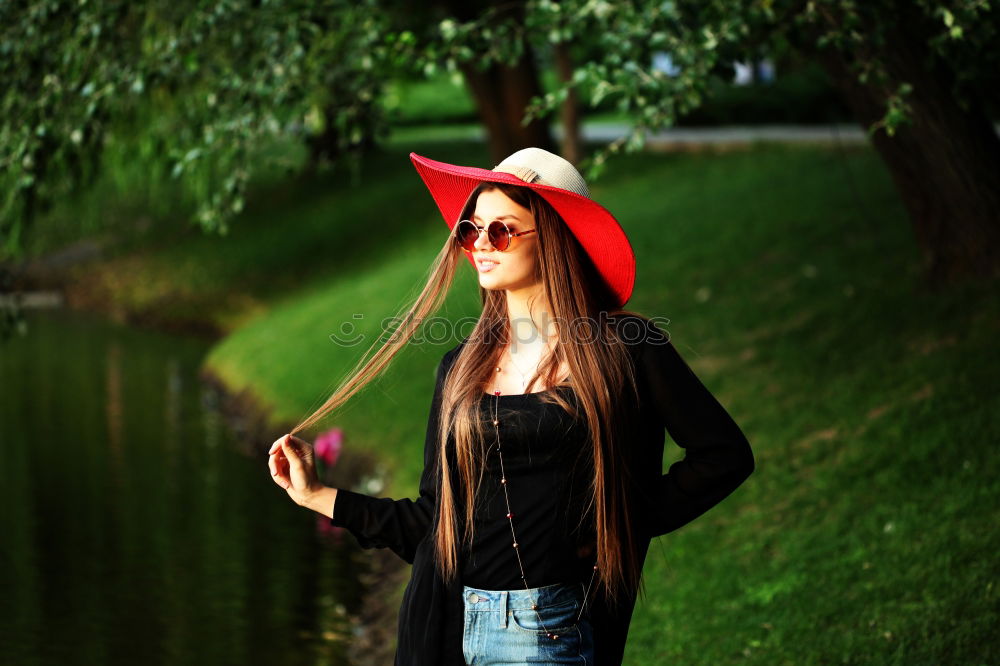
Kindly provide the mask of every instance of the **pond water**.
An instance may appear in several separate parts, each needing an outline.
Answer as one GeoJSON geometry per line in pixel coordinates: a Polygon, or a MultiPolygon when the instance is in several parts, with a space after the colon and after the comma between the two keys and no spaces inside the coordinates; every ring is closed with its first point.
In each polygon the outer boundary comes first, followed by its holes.
{"type": "Polygon", "coordinates": [[[198,367],[208,347],[207,341],[122,327],[91,315],[56,310],[27,313],[29,333],[0,344],[0,563],[0,664],[344,664],[352,611],[361,594],[353,551],[323,531],[321,515],[294,505],[270,479],[263,447],[239,440],[218,411],[219,395],[198,379],[198,367]]]}

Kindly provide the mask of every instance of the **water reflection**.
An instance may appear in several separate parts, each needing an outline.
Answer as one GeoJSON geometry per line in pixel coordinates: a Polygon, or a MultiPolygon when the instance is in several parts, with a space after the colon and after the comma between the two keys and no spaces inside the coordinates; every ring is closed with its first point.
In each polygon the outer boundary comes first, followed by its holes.
{"type": "Polygon", "coordinates": [[[293,505],[269,479],[264,452],[248,455],[247,443],[237,441],[217,409],[218,397],[196,377],[207,345],[204,341],[129,329],[90,316],[62,311],[28,313],[29,334],[0,345],[0,459],[4,469],[0,492],[0,664],[345,664],[345,641],[359,594],[357,568],[349,549],[331,548],[316,530],[316,514],[293,505]]]}

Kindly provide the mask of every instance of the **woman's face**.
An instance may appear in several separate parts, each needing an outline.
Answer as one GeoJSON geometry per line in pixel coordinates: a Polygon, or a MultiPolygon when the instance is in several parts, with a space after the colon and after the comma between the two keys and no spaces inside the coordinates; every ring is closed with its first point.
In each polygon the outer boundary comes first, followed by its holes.
{"type": "MultiPolygon", "coordinates": [[[[495,249],[489,241],[486,232],[481,232],[478,238],[472,255],[478,271],[480,286],[487,289],[503,289],[512,291],[535,288],[539,282],[537,275],[537,232],[518,237],[512,237],[508,249],[502,252],[495,249]]],[[[514,201],[500,190],[489,190],[479,193],[472,221],[484,229],[494,220],[502,220],[514,233],[535,229],[535,219],[531,212],[514,201]]]]}

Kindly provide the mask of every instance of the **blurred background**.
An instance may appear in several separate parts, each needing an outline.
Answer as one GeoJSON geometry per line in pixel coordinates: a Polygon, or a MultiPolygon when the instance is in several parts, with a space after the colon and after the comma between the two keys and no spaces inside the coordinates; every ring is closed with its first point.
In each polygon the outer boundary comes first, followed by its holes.
{"type": "MultiPolygon", "coordinates": [[[[742,487],[703,518],[652,543],[626,650],[626,664],[998,664],[998,551],[1000,260],[1000,9],[978,0],[820,0],[408,2],[395,0],[73,2],[0,2],[0,461],[0,664],[389,664],[392,660],[397,611],[409,568],[388,552],[365,551],[323,516],[293,505],[267,472],[267,446],[320,404],[384,331],[385,320],[415,296],[449,231],[407,158],[411,150],[436,160],[489,168],[521,146],[543,146],[576,163],[631,239],[638,264],[631,310],[666,319],[673,344],[751,439],[758,469],[742,487]]],[[[326,483],[380,496],[415,497],[435,367],[462,334],[411,343],[380,378],[312,433],[326,483]]],[[[441,315],[455,322],[478,314],[477,276],[463,265],[441,315]]],[[[667,438],[664,469],[684,453],[667,438]]]]}

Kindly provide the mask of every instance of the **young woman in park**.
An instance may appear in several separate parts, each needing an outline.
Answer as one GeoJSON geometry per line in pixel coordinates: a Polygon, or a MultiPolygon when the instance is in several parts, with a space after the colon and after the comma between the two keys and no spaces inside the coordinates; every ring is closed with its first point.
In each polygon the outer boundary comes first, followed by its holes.
{"type": "Polygon", "coordinates": [[[352,533],[363,547],[388,547],[413,566],[399,615],[396,664],[620,664],[650,539],[683,526],[723,500],[753,472],[755,462],[749,443],[729,414],[697,378],[656,322],[622,308],[631,295],[636,268],[631,244],[612,214],[590,198],[585,181],[570,163],[545,150],[530,148],[512,154],[492,170],[451,165],[410,154],[450,230],[423,290],[390,339],[344,381],[322,407],[270,447],[271,476],[298,504],[318,511],[352,533]],[[472,332],[445,354],[438,366],[425,440],[424,467],[417,499],[388,499],[327,487],[317,479],[312,446],[294,435],[337,408],[380,372],[442,302],[463,255],[477,268],[483,309],[472,332]],[[662,473],[665,431],[686,453],[662,473]]]}

